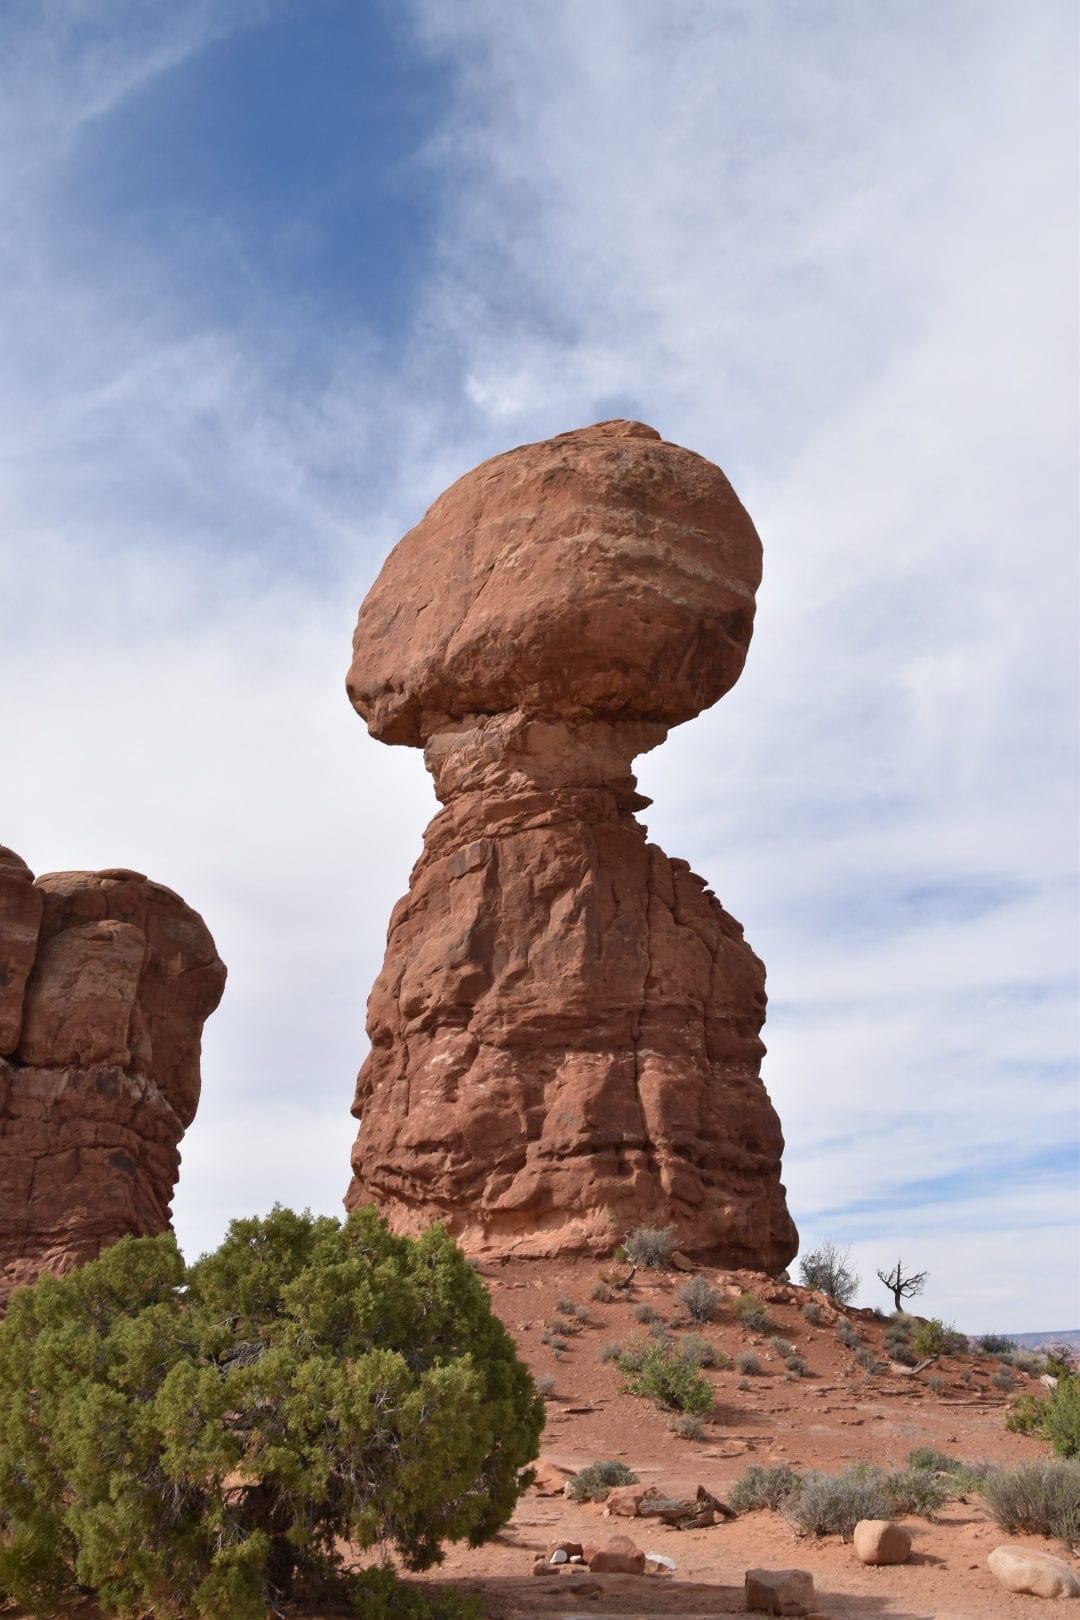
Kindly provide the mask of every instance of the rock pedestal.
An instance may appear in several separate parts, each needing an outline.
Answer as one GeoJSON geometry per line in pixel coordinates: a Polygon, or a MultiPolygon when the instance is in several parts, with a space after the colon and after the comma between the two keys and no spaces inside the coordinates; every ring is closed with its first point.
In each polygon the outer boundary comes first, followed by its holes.
{"type": "Polygon", "coordinates": [[[167,1229],[179,1162],[178,1143],[196,1111],[200,1087],[199,1057],[203,1022],[220,1000],[226,973],[202,919],[170,890],[126,869],[51,874],[35,880],[20,857],[0,848],[0,1305],[13,1287],[88,1260],[125,1234],[152,1235],[167,1229]]]}
{"type": "Polygon", "coordinates": [[[449,489],[393,551],[361,609],[347,689],[380,740],[422,746],[443,808],[429,826],[408,893],[392,913],[385,961],[368,1003],[370,1054],[359,1075],[353,1112],[360,1120],[347,1205],[374,1199],[397,1230],[415,1232],[439,1217],[468,1249],[538,1253],[607,1248],[634,1225],[675,1223],[681,1248],[730,1264],[779,1269],[798,1247],[779,1178],[782,1135],[759,1075],[765,970],[703,879],[647,841],[631,762],[734,684],[750,640],[761,543],[720,469],[638,423],[610,422],[521,448],[482,465],[449,489]]]}

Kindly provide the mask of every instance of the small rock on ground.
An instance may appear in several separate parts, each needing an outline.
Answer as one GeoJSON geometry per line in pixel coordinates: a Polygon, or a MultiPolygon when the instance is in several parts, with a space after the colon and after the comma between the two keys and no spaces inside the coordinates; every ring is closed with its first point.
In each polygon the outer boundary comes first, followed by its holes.
{"type": "Polygon", "coordinates": [[[1062,1559],[1036,1550],[1005,1544],[992,1549],[987,1560],[990,1569],[1001,1584],[1010,1591],[1046,1598],[1080,1598],[1080,1580],[1071,1566],[1062,1559]]]}
{"type": "Polygon", "coordinates": [[[814,1609],[814,1584],[811,1572],[797,1569],[758,1569],[747,1570],[745,1574],[746,1609],[772,1615],[807,1617],[814,1609]]]}

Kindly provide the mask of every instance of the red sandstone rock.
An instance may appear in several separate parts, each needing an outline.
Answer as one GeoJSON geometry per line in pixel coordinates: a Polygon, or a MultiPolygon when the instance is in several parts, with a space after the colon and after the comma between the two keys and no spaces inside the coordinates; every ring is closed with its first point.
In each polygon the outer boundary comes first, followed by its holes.
{"type": "Polygon", "coordinates": [[[0,845],[0,1055],[15,1051],[20,1037],[26,981],[34,964],[42,909],[42,897],[33,884],[33,876],[26,864],[11,850],[0,845]]]}
{"type": "Polygon", "coordinates": [[[219,1001],[226,973],[202,920],[172,891],[128,870],[50,874],[29,889],[34,902],[12,905],[2,883],[7,870],[27,889],[31,875],[7,851],[0,859],[0,936],[4,961],[22,964],[21,982],[8,973],[5,990],[20,982],[19,1002],[9,999],[7,1060],[0,1059],[0,1297],[46,1270],[61,1272],[91,1257],[124,1234],[149,1235],[166,1230],[179,1164],[178,1143],[195,1112],[200,1086],[199,1059],[202,1024],[219,1001]],[[33,916],[37,917],[32,971],[25,973],[25,937],[33,916]]]}
{"type": "Polygon", "coordinates": [[[912,1548],[912,1536],[905,1527],[890,1520],[867,1519],[858,1521],[853,1532],[853,1544],[856,1554],[862,1563],[869,1565],[889,1565],[906,1563],[910,1557],[912,1548]]]}
{"type": "Polygon", "coordinates": [[[374,736],[423,746],[443,809],[430,824],[408,894],[392,913],[385,961],[368,1003],[371,1053],[359,1076],[353,1111],[361,1120],[347,1205],[374,1199],[398,1230],[415,1231],[440,1217],[467,1248],[537,1253],[607,1248],[635,1224],[675,1221],[682,1249],[732,1264],[778,1270],[798,1247],[778,1177],[783,1137],[759,1076],[765,970],[702,879],[646,841],[631,761],[729,688],[743,667],[760,569],[760,541],[720,469],[636,423],[604,423],[493,459],[454,484],[391,554],[360,612],[348,689],[374,736]]]}
{"type": "Polygon", "coordinates": [[[599,1547],[585,1547],[585,1560],[591,1572],[643,1575],[645,1571],[645,1555],[630,1538],[620,1535],[611,1537],[599,1547]]]}
{"type": "Polygon", "coordinates": [[[640,1506],[649,1488],[641,1484],[636,1484],[617,1487],[611,1490],[605,1502],[605,1512],[607,1516],[640,1517],[640,1506]]]}

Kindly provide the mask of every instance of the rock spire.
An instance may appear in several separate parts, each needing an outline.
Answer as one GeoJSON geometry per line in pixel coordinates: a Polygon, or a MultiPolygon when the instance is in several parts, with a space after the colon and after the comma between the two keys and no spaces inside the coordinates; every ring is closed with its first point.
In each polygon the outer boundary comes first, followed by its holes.
{"type": "Polygon", "coordinates": [[[409,888],[391,916],[385,962],[368,1001],[370,1053],[358,1077],[350,1207],[373,1198],[399,1230],[414,1231],[440,1217],[468,1249],[529,1254],[608,1248],[634,1225],[675,1223],[683,1248],[732,1264],[780,1269],[798,1247],[780,1183],[781,1129],[759,1076],[765,999],[763,966],[703,880],[646,840],[631,762],[725,693],[740,675],[752,629],[762,550],[753,524],[720,469],[642,424],[618,419],[521,447],[487,461],[451,486],[391,552],[360,610],[347,693],[377,739],[422,747],[443,808],[429,824],[409,888]]]}

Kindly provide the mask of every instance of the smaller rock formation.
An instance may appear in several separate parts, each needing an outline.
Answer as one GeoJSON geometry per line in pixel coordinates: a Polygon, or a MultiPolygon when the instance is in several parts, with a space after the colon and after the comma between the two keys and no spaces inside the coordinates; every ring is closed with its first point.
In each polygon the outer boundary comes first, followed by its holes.
{"type": "Polygon", "coordinates": [[[203,920],[172,891],[128,869],[50,874],[36,880],[20,857],[0,847],[0,1305],[13,1287],[86,1261],[125,1234],[152,1235],[167,1230],[179,1162],[178,1143],[196,1111],[200,1088],[200,1051],[203,1022],[221,998],[226,972],[203,920]]]}

